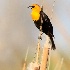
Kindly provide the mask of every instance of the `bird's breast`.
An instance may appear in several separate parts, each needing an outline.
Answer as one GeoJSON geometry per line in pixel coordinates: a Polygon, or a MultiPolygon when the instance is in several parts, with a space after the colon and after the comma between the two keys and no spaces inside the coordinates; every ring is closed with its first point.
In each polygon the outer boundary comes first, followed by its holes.
{"type": "Polygon", "coordinates": [[[31,15],[33,21],[38,21],[40,17],[40,13],[35,11],[33,11],[32,10],[31,15]]]}

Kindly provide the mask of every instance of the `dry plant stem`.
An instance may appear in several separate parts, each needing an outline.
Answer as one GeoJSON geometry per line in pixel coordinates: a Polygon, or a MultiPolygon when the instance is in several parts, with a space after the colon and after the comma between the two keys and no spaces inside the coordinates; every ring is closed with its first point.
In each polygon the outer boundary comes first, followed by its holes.
{"type": "MultiPolygon", "coordinates": [[[[38,40],[37,51],[36,62],[37,64],[39,60],[40,50],[40,37],[38,40]]],[[[39,37],[43,36],[42,35],[42,31],[40,31],[40,33],[39,37]]],[[[42,29],[42,26],[40,26],[40,29],[42,29]]]]}
{"type": "Polygon", "coordinates": [[[63,63],[63,59],[62,57],[58,70],[62,70],[61,69],[63,63]]]}
{"type": "Polygon", "coordinates": [[[48,62],[47,59],[48,61],[48,56],[49,50],[51,46],[49,42],[50,40],[48,36],[46,36],[47,38],[46,42],[43,49],[42,59],[41,64],[40,70],[46,70],[46,66],[48,62]]]}
{"type": "Polygon", "coordinates": [[[26,62],[24,62],[23,69],[21,70],[26,70],[26,62]]]}
{"type": "Polygon", "coordinates": [[[57,70],[60,63],[60,60],[59,60],[56,65],[54,69],[55,70],[57,70]]]}
{"type": "Polygon", "coordinates": [[[61,69],[63,62],[63,57],[60,62],[60,59],[56,65],[55,69],[53,70],[61,70],[61,69]]]}
{"type": "Polygon", "coordinates": [[[49,50],[48,61],[48,63],[47,70],[49,70],[50,66],[50,62],[51,52],[51,47],[49,50]]]}
{"type": "Polygon", "coordinates": [[[52,20],[53,11],[55,3],[55,0],[54,1],[52,11],[51,18],[52,20]]]}
{"type": "Polygon", "coordinates": [[[29,48],[29,46],[26,53],[25,61],[23,65],[23,69],[21,70],[26,70],[26,62],[28,54],[29,48]]]}
{"type": "Polygon", "coordinates": [[[40,39],[38,39],[38,43],[37,50],[36,62],[38,64],[39,59],[40,49],[40,39]]]}
{"type": "Polygon", "coordinates": [[[27,59],[29,49],[29,46],[26,53],[25,62],[27,59]]]}

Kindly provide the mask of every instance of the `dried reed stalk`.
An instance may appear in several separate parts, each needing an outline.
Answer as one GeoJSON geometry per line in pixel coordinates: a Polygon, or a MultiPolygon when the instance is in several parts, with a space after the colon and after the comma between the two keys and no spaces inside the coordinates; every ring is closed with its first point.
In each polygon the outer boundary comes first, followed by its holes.
{"type": "Polygon", "coordinates": [[[22,69],[22,70],[26,70],[26,63],[25,61],[22,69]]]}
{"type": "MultiPolygon", "coordinates": [[[[38,40],[37,51],[36,56],[36,60],[35,65],[36,65],[34,69],[35,70],[40,70],[39,58],[40,54],[40,38],[38,40]]],[[[38,36],[41,37],[42,33],[40,30],[40,35],[38,36]]]]}
{"type": "Polygon", "coordinates": [[[60,59],[59,61],[56,65],[55,69],[53,70],[61,70],[64,58],[62,58],[60,62],[60,59]]]}
{"type": "Polygon", "coordinates": [[[29,48],[29,46],[26,53],[25,61],[23,65],[23,66],[22,70],[26,70],[26,62],[28,54],[29,48]]]}
{"type": "Polygon", "coordinates": [[[40,40],[38,40],[37,52],[36,61],[37,65],[39,60],[40,48],[40,40]]]}
{"type": "Polygon", "coordinates": [[[41,70],[46,70],[46,66],[48,62],[47,59],[48,61],[48,56],[49,50],[51,46],[51,44],[49,42],[50,40],[48,36],[45,37],[47,37],[46,42],[44,45],[43,51],[41,64],[40,69],[41,70]]]}

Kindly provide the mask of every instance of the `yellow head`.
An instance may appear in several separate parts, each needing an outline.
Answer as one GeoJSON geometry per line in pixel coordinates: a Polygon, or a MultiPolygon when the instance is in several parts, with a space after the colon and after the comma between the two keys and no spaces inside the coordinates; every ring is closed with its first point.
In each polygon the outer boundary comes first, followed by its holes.
{"type": "Polygon", "coordinates": [[[33,4],[33,5],[28,7],[28,8],[31,7],[32,10],[31,15],[33,21],[35,21],[39,20],[41,8],[40,7],[38,4],[33,4]]]}

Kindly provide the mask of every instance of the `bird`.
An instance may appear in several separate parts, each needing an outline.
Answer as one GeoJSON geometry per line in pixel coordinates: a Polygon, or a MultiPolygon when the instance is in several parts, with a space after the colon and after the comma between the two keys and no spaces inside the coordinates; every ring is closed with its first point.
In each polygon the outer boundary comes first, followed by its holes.
{"type": "Polygon", "coordinates": [[[36,27],[40,30],[40,26],[42,26],[42,30],[41,31],[47,35],[48,35],[51,41],[52,45],[51,49],[55,50],[56,48],[53,38],[54,37],[53,32],[53,27],[48,16],[44,13],[43,9],[37,4],[33,4],[27,8],[31,8],[32,12],[31,10],[31,16],[34,23],[36,27]],[[41,21],[42,18],[42,23],[41,21]]]}

